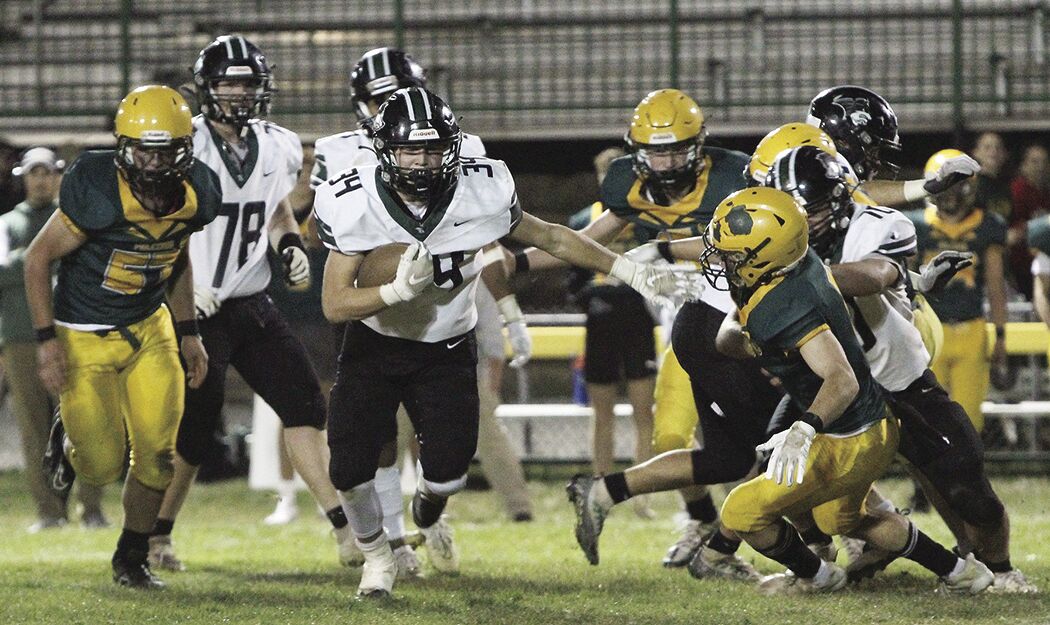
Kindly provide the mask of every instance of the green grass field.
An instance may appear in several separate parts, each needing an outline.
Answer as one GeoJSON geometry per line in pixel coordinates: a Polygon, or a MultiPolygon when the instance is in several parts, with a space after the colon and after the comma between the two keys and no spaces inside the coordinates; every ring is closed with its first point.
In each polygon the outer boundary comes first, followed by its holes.
{"type": "MultiPolygon", "coordinates": [[[[630,624],[827,624],[831,625],[909,623],[1050,623],[1050,478],[998,478],[997,486],[1013,515],[1013,559],[1046,593],[1036,596],[945,597],[933,594],[934,578],[910,563],[893,565],[887,573],[863,586],[834,596],[766,599],[745,584],[694,580],[683,570],[665,570],[658,564],[665,548],[675,539],[674,499],[667,495],[653,500],[661,519],[643,522],[626,507],[609,519],[602,541],[602,565],[587,566],[572,537],[572,513],[559,483],[532,483],[538,521],[531,524],[509,524],[491,492],[468,492],[457,496],[449,506],[462,555],[462,574],[451,578],[430,574],[427,579],[397,585],[392,602],[360,604],[352,601],[359,573],[336,565],[334,544],[320,518],[308,513],[286,528],[269,528],[259,522],[273,507],[272,496],[248,491],[243,481],[197,487],[175,531],[176,545],[189,570],[179,574],[167,573],[168,590],[147,593],[117,588],[110,582],[109,561],[118,530],[86,531],[75,526],[35,535],[24,533],[34,516],[19,473],[0,474],[0,528],[0,624],[292,623],[397,623],[630,624]]],[[[949,540],[943,525],[931,515],[917,515],[918,524],[941,541],[949,540]]],[[[120,520],[118,492],[109,491],[105,509],[113,520],[120,520]]],[[[893,480],[884,487],[898,502],[906,501],[904,484],[893,480]]],[[[770,573],[777,566],[745,550],[743,555],[770,573]]],[[[299,500],[304,511],[313,510],[304,493],[299,500]]]]}

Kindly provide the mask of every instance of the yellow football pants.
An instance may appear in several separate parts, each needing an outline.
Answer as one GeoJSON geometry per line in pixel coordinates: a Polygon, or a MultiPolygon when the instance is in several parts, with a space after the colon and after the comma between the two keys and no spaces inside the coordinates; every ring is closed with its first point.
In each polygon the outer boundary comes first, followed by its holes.
{"type": "Polygon", "coordinates": [[[913,324],[919,331],[925,346],[929,354],[931,363],[936,359],[944,343],[944,332],[940,319],[923,295],[917,293],[915,300],[918,305],[913,311],[913,324]]]}
{"type": "Polygon", "coordinates": [[[669,451],[692,447],[699,418],[695,404],[689,375],[681,366],[672,348],[669,344],[664,352],[662,361],[656,377],[654,398],[655,404],[652,452],[654,456],[669,451]]]}
{"type": "Polygon", "coordinates": [[[986,399],[990,378],[990,368],[986,322],[982,318],[953,324],[944,324],[944,345],[931,367],[939,382],[946,388],[951,398],[963,407],[978,433],[983,431],[984,419],[980,404],[986,399]]]}
{"type": "Polygon", "coordinates": [[[130,474],[144,486],[161,491],[166,489],[172,478],[174,451],[178,427],[184,407],[184,374],[179,358],[179,348],[168,309],[163,306],[149,317],[126,328],[141,345],[137,349],[115,329],[101,336],[93,332],[57,327],[58,338],[64,347],[67,360],[67,384],[60,396],[61,416],[72,447],[66,453],[81,480],[96,486],[119,480],[123,468],[127,439],[131,447],[130,474]]]}
{"type": "Polygon", "coordinates": [[[779,519],[812,510],[817,526],[828,535],[843,534],[853,529],[865,514],[864,502],[873,482],[882,475],[894,459],[899,437],[897,422],[889,416],[862,433],[842,439],[831,435],[818,435],[812,443],[803,482],[789,487],[760,475],[732,490],[724,502],[721,513],[723,524],[729,529],[740,532],[755,532],[770,526],[779,519]]]}

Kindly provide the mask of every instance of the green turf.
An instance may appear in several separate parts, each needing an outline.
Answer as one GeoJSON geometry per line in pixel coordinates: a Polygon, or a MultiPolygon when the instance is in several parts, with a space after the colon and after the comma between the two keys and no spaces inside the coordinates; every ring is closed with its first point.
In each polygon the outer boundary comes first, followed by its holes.
{"type": "MultiPolygon", "coordinates": [[[[176,547],[190,570],[179,574],[166,573],[167,591],[145,593],[116,588],[109,578],[109,561],[117,530],[85,531],[75,526],[31,536],[23,531],[34,519],[19,473],[0,474],[0,624],[291,623],[451,623],[689,624],[838,625],[882,623],[1050,623],[1050,593],[1035,596],[944,597],[933,594],[934,578],[910,563],[893,565],[889,572],[860,588],[832,596],[797,598],[764,598],[746,584],[693,580],[685,571],[661,569],[659,559],[674,537],[674,500],[666,495],[653,501],[661,519],[643,522],[628,508],[618,510],[605,527],[600,567],[587,566],[572,537],[572,514],[559,484],[532,483],[537,521],[531,524],[509,524],[491,492],[470,492],[457,496],[450,507],[462,556],[462,574],[454,578],[431,574],[427,579],[396,586],[396,599],[382,604],[353,604],[358,572],[336,566],[334,543],[304,494],[300,499],[301,509],[311,512],[285,528],[268,528],[258,522],[272,509],[272,496],[248,491],[243,481],[197,487],[175,531],[176,547]]],[[[1050,479],[1003,479],[995,482],[1013,514],[1013,561],[1044,589],[1050,591],[1050,479]]],[[[948,540],[944,526],[930,515],[916,515],[919,525],[940,540],[948,540]]],[[[115,521],[120,519],[116,489],[107,494],[106,511],[115,521]]],[[[885,488],[899,502],[907,501],[903,484],[895,480],[885,488]]],[[[761,570],[773,572],[777,565],[757,558],[761,570]]]]}

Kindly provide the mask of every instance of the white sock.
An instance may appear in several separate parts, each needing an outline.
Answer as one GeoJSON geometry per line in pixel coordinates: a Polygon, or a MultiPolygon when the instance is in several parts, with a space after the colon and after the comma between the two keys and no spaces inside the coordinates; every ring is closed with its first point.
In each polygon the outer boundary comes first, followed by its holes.
{"type": "Polygon", "coordinates": [[[281,479],[278,483],[276,489],[279,500],[283,502],[290,502],[294,505],[296,501],[296,486],[294,478],[290,480],[281,479]]]}
{"type": "Polygon", "coordinates": [[[389,467],[381,467],[377,469],[374,481],[383,516],[383,525],[390,540],[403,538],[405,534],[404,510],[401,489],[401,478],[399,470],[396,465],[389,467]]]}
{"type": "Polygon", "coordinates": [[[958,558],[955,566],[952,570],[947,577],[950,579],[958,576],[965,568],[966,564],[966,560],[958,558]]]}
{"type": "Polygon", "coordinates": [[[371,537],[383,530],[381,509],[378,497],[375,490],[374,479],[348,490],[339,493],[343,500],[343,505],[351,528],[359,543],[362,539],[371,537]]]}

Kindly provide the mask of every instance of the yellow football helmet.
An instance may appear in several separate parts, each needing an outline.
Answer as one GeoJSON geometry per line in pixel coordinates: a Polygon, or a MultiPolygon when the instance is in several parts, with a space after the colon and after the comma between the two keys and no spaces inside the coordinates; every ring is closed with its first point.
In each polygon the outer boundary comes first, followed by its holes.
{"type": "Polygon", "coordinates": [[[796,122],[783,125],[771,131],[758,143],[748,164],[745,178],[757,185],[763,184],[767,173],[779,154],[789,149],[806,145],[812,145],[834,156],[838,155],[834,142],[829,135],[822,130],[812,125],[802,122],[796,122]]]}
{"type": "Polygon", "coordinates": [[[661,89],[648,94],[634,109],[629,130],[624,137],[627,147],[632,156],[636,174],[647,181],[665,189],[681,189],[694,183],[702,163],[701,149],[706,138],[705,118],[699,105],[689,96],[677,89],[661,89]]]}
{"type": "Polygon", "coordinates": [[[175,90],[166,86],[150,85],[134,89],[120,102],[115,118],[115,134],[117,138],[116,163],[134,193],[156,198],[167,197],[181,193],[181,184],[194,160],[192,146],[192,114],[183,97],[175,90]]]}
{"type": "MultiPolygon", "coordinates": [[[[969,213],[974,207],[976,186],[972,177],[950,187],[933,197],[927,196],[925,201],[928,206],[936,205],[940,211],[948,214],[969,213]]],[[[948,159],[966,155],[962,151],[955,149],[942,149],[932,155],[927,161],[924,168],[924,174],[928,179],[935,174],[948,159]]]]}
{"type": "Polygon", "coordinates": [[[791,268],[803,258],[808,248],[808,226],[806,213],[788,193],[768,187],[754,187],[735,192],[724,199],[715,210],[711,220],[702,236],[706,247],[700,258],[701,269],[712,286],[719,290],[734,290],[751,289],[765,283],[791,268]]]}

